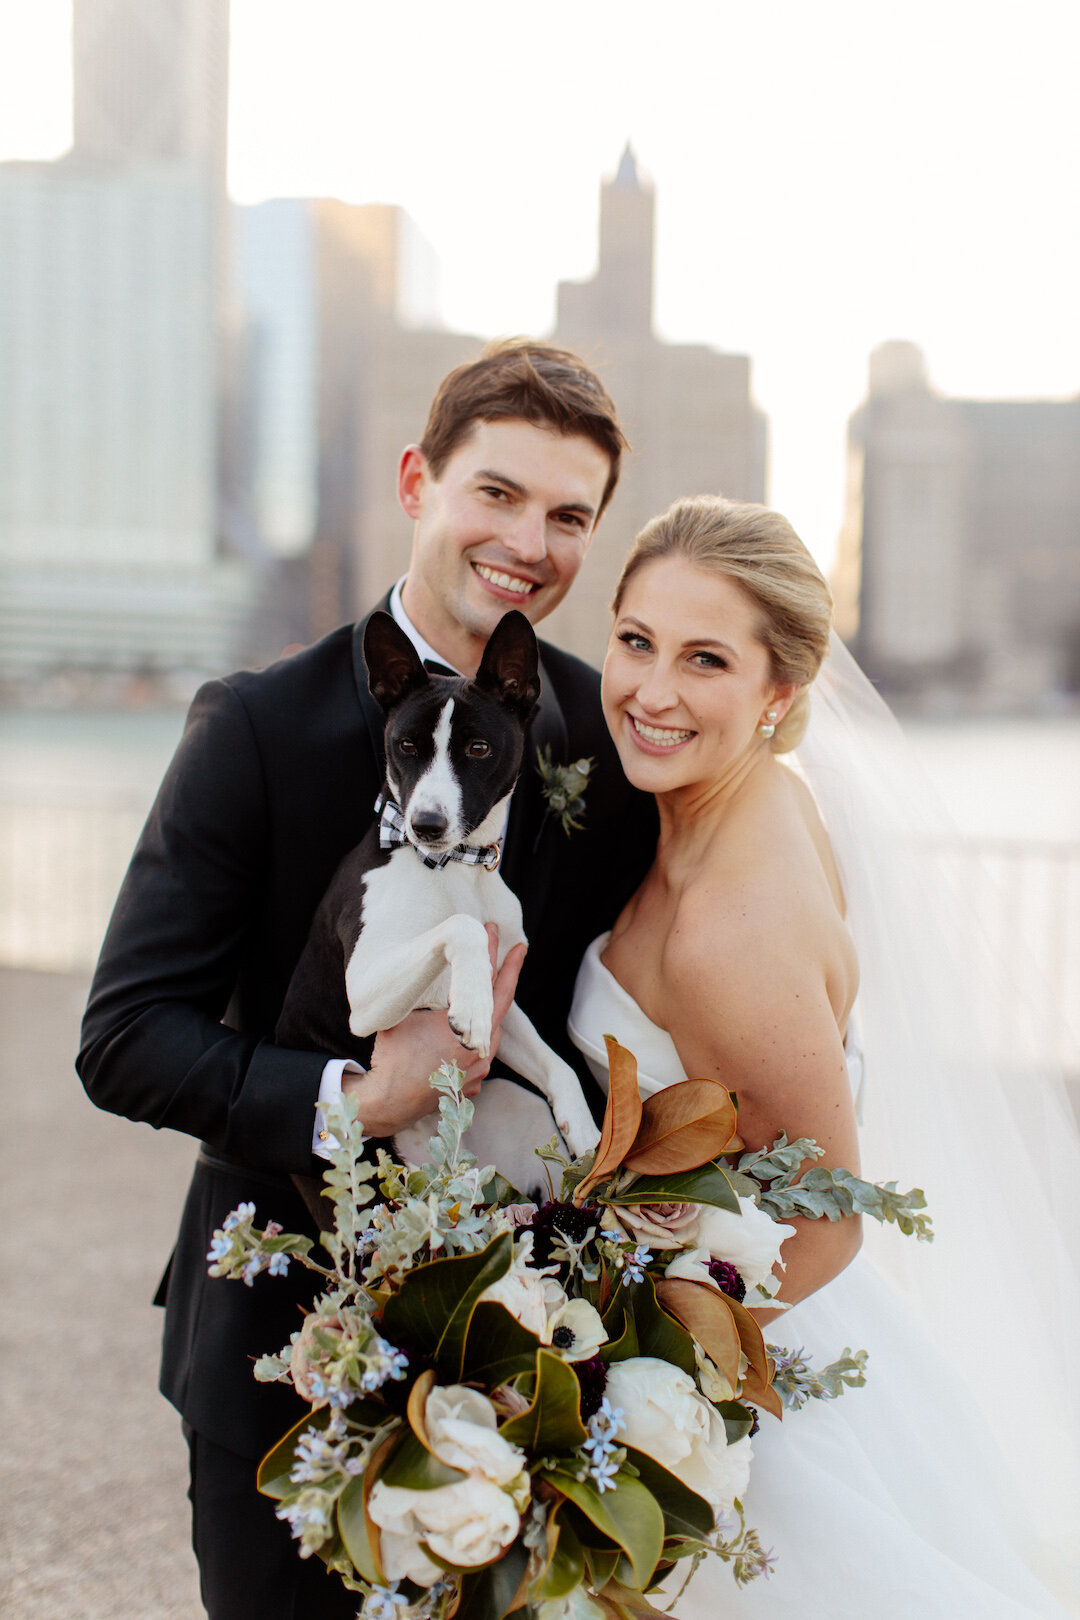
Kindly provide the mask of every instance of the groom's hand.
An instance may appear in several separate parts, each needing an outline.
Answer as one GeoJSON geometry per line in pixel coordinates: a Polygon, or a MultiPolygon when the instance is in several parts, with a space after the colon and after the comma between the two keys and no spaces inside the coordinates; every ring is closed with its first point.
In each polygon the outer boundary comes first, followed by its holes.
{"type": "Polygon", "coordinates": [[[475,1052],[461,1045],[449,1027],[446,1010],[424,1009],[410,1013],[399,1024],[376,1035],[369,1071],[363,1075],[346,1075],[342,1091],[357,1098],[360,1118],[367,1134],[385,1138],[433,1112],[435,1098],[428,1077],[444,1062],[453,1062],[464,1072],[464,1094],[475,1098],[498,1049],[502,1021],[513,1000],[527,947],[519,945],[509,951],[501,969],[497,969],[498,931],[495,924],[487,924],[487,932],[492,975],[494,1009],[489,1057],[480,1059],[475,1052]]]}

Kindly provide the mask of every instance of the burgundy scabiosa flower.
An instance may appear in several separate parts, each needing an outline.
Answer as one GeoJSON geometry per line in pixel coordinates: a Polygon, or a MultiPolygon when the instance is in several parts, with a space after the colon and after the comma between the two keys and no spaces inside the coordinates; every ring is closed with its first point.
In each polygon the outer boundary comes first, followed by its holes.
{"type": "Polygon", "coordinates": [[[552,1248],[559,1246],[561,1236],[575,1243],[583,1243],[591,1229],[599,1229],[601,1212],[596,1206],[576,1206],[568,1201],[553,1200],[544,1203],[538,1210],[530,1223],[520,1228],[533,1234],[532,1264],[538,1268],[552,1263],[552,1248]]]}
{"type": "Polygon", "coordinates": [[[709,1262],[707,1268],[710,1276],[720,1290],[739,1304],[745,1299],[746,1286],[736,1267],[730,1262],[714,1259],[709,1262]]]}
{"type": "Polygon", "coordinates": [[[600,1408],[607,1382],[607,1367],[600,1355],[595,1356],[572,1364],[581,1388],[581,1418],[586,1423],[600,1408]]]}

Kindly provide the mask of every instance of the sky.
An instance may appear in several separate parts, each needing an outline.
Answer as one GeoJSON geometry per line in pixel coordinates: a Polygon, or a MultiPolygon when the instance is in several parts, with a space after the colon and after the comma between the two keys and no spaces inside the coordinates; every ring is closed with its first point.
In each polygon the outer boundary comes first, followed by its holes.
{"type": "MultiPolygon", "coordinates": [[[[982,397],[1063,397],[1080,391],[1080,227],[1077,220],[1079,7],[1077,0],[554,0],[526,5],[490,0],[232,0],[230,191],[242,203],[283,195],[335,195],[352,202],[397,202],[410,213],[441,261],[441,311],[447,326],[486,335],[546,331],[553,323],[555,282],[586,277],[595,267],[598,191],[628,139],[657,192],[657,333],[674,342],[702,342],[752,356],[755,397],[771,417],[770,500],[790,517],[821,561],[831,559],[842,510],[846,419],[864,395],[868,353],[883,340],[906,337],[924,348],[932,382],[943,392],[982,397]]],[[[56,156],[69,139],[68,0],[0,0],[0,158],[56,156]]]]}

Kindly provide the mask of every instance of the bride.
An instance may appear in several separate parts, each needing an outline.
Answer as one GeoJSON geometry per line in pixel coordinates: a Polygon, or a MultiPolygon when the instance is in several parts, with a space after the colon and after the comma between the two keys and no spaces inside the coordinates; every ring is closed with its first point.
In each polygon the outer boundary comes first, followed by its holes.
{"type": "MultiPolygon", "coordinates": [[[[784,1132],[817,1140],[824,1165],[859,1170],[858,1094],[865,1089],[872,1178],[900,1175],[925,1185],[945,1262],[919,1275],[927,1250],[901,1256],[891,1278],[861,1247],[859,1220],[801,1221],[784,1248],[783,1311],[760,1311],[768,1341],[828,1363],[850,1345],[870,1351],[867,1388],[787,1414],[782,1426],[763,1417],[744,1510],[776,1557],[775,1573],[737,1593],[727,1567],[709,1559],[675,1608],[680,1620],[804,1616],[985,1620],[1066,1614],[1070,1585],[1041,1540],[1075,1519],[1075,1460],[1061,1424],[1075,1292],[1052,1220],[1067,1204],[1044,1203],[1076,1133],[1043,1090],[1010,1100],[982,1057],[936,914],[945,900],[919,878],[915,842],[893,837],[911,782],[885,765],[891,721],[857,690],[869,718],[860,731],[837,689],[854,678],[830,629],[831,605],[825,581],[785,519],[763,508],[705,497],[681,501],[643,530],[621,574],[603,680],[604,712],[630,782],[656,795],[661,829],[654,865],[608,934],[594,942],[579,973],[570,1033],[604,1084],[606,1032],[637,1053],[643,1093],[691,1076],[714,1076],[738,1095],[740,1139],[757,1149],[784,1132]],[[794,770],[781,757],[804,739],[806,743],[794,770]],[[863,1088],[857,1026],[865,1030],[866,1082],[863,1088]],[[995,1447],[1020,1435],[1007,1463],[995,1447]],[[1026,1149],[1041,1155],[1026,1184],[1026,1149]]],[[[911,1243],[885,1232],[883,1263],[911,1243]]]]}

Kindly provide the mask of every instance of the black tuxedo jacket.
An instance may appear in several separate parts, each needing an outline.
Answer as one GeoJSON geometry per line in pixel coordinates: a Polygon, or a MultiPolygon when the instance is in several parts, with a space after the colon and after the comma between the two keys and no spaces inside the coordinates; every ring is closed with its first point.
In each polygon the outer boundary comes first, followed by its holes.
{"type": "MultiPolygon", "coordinates": [[[[367,691],[361,624],[341,628],[316,645],[261,672],[242,672],[202,687],[132,859],[105,940],[85,1016],[78,1070],[94,1103],[130,1118],[188,1132],[201,1144],[174,1252],[158,1298],[166,1307],[161,1389],[198,1432],[240,1454],[258,1456],[306,1410],[289,1386],[257,1384],[251,1361],[286,1344],[317,1288],[294,1261],[287,1278],[257,1277],[252,1287],[207,1276],[211,1232],[241,1200],[255,1201],[257,1225],[276,1218],[287,1230],[314,1231],[290,1173],[321,1174],[310,1145],[324,1055],[283,1049],[271,1041],[282,1000],[317,906],[340,860],[367,832],[383,773],[383,715],[367,691]]],[[[611,923],[648,868],[656,841],[655,806],[626,783],[600,714],[598,675],[577,659],[541,642],[542,693],[511,807],[502,872],[522,903],[529,950],[516,998],[547,1041],[581,1069],[564,1031],[576,970],[588,942],[611,923]],[[598,767],[587,789],[585,828],[567,837],[547,809],[535,765],[536,749],[547,745],[558,763],[593,755],[598,767]]]]}

